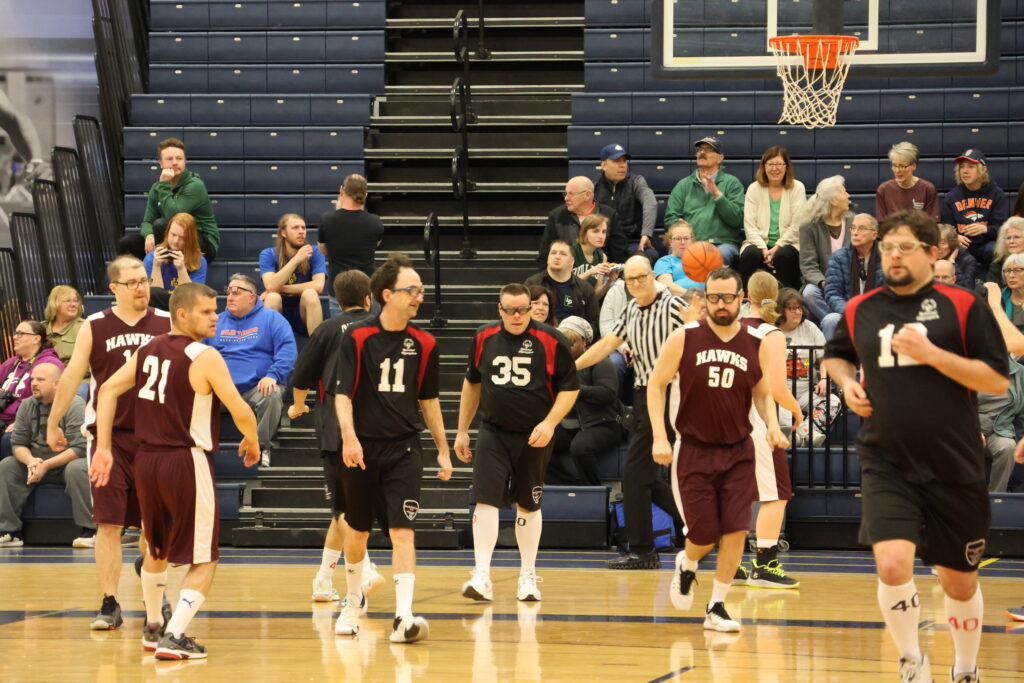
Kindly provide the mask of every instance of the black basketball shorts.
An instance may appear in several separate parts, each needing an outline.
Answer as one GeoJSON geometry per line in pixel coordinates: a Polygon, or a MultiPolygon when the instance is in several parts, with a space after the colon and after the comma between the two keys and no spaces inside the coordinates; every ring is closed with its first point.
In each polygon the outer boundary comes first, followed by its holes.
{"type": "Polygon", "coordinates": [[[345,498],[342,477],[345,467],[342,461],[340,452],[321,450],[321,454],[324,479],[324,493],[326,502],[331,506],[332,514],[336,517],[345,512],[345,498]]]}
{"type": "Polygon", "coordinates": [[[510,498],[526,511],[540,510],[545,475],[552,451],[552,442],[542,448],[536,448],[528,445],[529,433],[505,431],[486,422],[481,421],[474,452],[473,481],[474,502],[504,508],[510,498]]]}
{"type": "Polygon", "coordinates": [[[907,481],[905,475],[879,455],[857,446],[862,470],[861,484],[863,509],[859,538],[866,546],[885,540],[903,539],[916,543],[918,554],[926,565],[937,565],[964,572],[976,571],[984,553],[991,517],[987,487],[985,483],[967,484],[933,481],[922,484],[907,481]]]}
{"type": "Polygon", "coordinates": [[[420,487],[423,469],[419,433],[407,437],[393,440],[361,440],[365,468],[341,466],[345,500],[345,519],[349,526],[358,531],[367,532],[371,530],[375,509],[383,504],[383,513],[388,528],[404,528],[413,529],[419,509],[420,487]]]}

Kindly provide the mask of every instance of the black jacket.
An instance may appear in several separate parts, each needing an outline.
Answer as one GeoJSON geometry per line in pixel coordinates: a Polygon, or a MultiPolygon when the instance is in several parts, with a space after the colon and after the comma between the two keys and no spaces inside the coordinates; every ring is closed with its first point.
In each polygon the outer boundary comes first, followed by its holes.
{"type": "Polygon", "coordinates": [[[603,173],[594,180],[595,190],[595,200],[600,204],[615,207],[623,232],[628,239],[639,239],[643,234],[653,239],[654,226],[657,218],[657,198],[642,176],[629,174],[620,182],[614,185],[603,173]]]}
{"type": "MultiPolygon", "coordinates": [[[[587,282],[572,274],[571,279],[573,296],[575,303],[574,314],[584,318],[589,322],[594,330],[599,330],[600,307],[594,288],[587,282]]],[[[538,285],[550,287],[546,282],[547,270],[545,269],[527,278],[524,282],[525,286],[538,285]]]]}
{"type": "Polygon", "coordinates": [[[607,422],[618,422],[621,418],[618,396],[618,379],[616,370],[610,359],[604,358],[596,364],[578,371],[578,378],[580,387],[579,394],[574,407],[574,411],[582,429],[586,429],[607,422]]]}
{"type": "MultiPolygon", "coordinates": [[[[564,240],[571,244],[575,244],[579,239],[580,224],[575,215],[569,212],[568,208],[563,204],[550,212],[541,238],[537,261],[542,268],[546,267],[548,250],[551,242],[556,238],[564,240]]],[[[595,211],[609,218],[609,227],[605,250],[610,261],[617,263],[623,263],[628,256],[627,251],[627,240],[619,221],[617,213],[613,206],[598,203],[595,211]]]]}

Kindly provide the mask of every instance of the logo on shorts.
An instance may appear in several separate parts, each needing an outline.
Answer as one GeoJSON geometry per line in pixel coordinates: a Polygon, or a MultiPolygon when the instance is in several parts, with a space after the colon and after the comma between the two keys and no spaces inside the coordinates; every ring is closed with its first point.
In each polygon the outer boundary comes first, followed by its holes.
{"type": "Polygon", "coordinates": [[[406,517],[411,521],[415,520],[418,513],[419,507],[418,501],[409,499],[406,499],[403,504],[403,511],[406,517]]]}
{"type": "Polygon", "coordinates": [[[417,353],[413,339],[407,337],[403,343],[403,350],[401,351],[401,355],[404,356],[416,355],[417,353]]]}
{"type": "Polygon", "coordinates": [[[937,302],[933,299],[929,298],[922,301],[921,306],[916,318],[917,321],[921,322],[940,319],[937,310],[937,302]]]}
{"type": "Polygon", "coordinates": [[[524,340],[520,349],[518,352],[520,354],[532,354],[532,341],[533,340],[529,339],[524,340]]]}
{"type": "Polygon", "coordinates": [[[535,504],[539,504],[541,500],[543,491],[543,486],[535,486],[532,490],[532,498],[535,504]]]}
{"type": "Polygon", "coordinates": [[[974,566],[978,565],[983,555],[986,544],[985,538],[969,542],[965,545],[965,556],[967,561],[970,566],[974,566]]]}

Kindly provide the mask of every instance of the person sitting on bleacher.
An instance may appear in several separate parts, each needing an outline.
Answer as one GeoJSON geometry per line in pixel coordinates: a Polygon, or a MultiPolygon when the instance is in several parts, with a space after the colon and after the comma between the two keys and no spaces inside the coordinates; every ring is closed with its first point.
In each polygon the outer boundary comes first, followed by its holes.
{"type": "Polygon", "coordinates": [[[784,286],[800,288],[799,226],[794,219],[806,201],[806,189],[802,182],[795,178],[789,151],[780,146],[771,146],[762,154],[755,180],[747,187],[743,213],[745,240],[742,244],[737,268],[743,279],[744,289],[751,275],[758,270],[765,270],[777,276],[784,286]]]}
{"type": "Polygon", "coordinates": [[[830,311],[821,321],[821,330],[826,340],[831,338],[845,311],[847,302],[853,297],[881,286],[885,283],[880,252],[877,244],[878,222],[871,214],[862,213],[855,216],[853,220],[850,243],[836,251],[829,260],[826,273],[824,293],[826,304],[830,311]]]}
{"type": "Polygon", "coordinates": [[[717,138],[708,136],[695,142],[697,170],[680,180],[673,189],[667,201],[664,224],[673,225],[680,219],[686,220],[693,228],[696,240],[711,242],[717,246],[727,267],[735,265],[739,256],[739,246],[743,238],[743,223],[744,189],[739,179],[723,170],[724,153],[721,143],[717,138]]]}
{"type": "Polygon", "coordinates": [[[898,142],[892,146],[888,154],[894,178],[880,184],[876,190],[876,219],[882,221],[891,213],[901,210],[922,210],[938,222],[939,216],[939,204],[937,191],[933,183],[915,176],[919,157],[919,149],[911,142],[898,142]]]}
{"type": "Polygon", "coordinates": [[[621,268],[613,270],[604,248],[607,239],[608,223],[607,217],[595,213],[585,218],[581,224],[578,240],[573,244],[574,269],[573,273],[594,287],[596,296],[601,300],[608,287],[620,276],[621,268]]]}
{"type": "Polygon", "coordinates": [[[999,230],[993,255],[993,260],[985,275],[985,282],[993,282],[1001,286],[1004,284],[1002,277],[1002,268],[1006,258],[1012,254],[1024,253],[1024,218],[1013,216],[1006,220],[1002,225],[999,230]]]}
{"type": "Polygon", "coordinates": [[[686,273],[682,265],[682,255],[694,239],[693,228],[684,220],[680,219],[665,230],[663,240],[668,249],[669,253],[661,257],[655,262],[653,270],[657,282],[664,284],[670,289],[673,294],[680,296],[687,290],[693,287],[705,288],[703,283],[692,280],[686,273]]]}
{"type": "Polygon", "coordinates": [[[585,176],[576,176],[567,182],[563,193],[564,203],[549,213],[541,238],[537,259],[538,264],[542,265],[546,263],[550,244],[557,239],[563,240],[571,245],[577,240],[583,219],[595,212],[608,217],[608,231],[605,251],[613,262],[620,263],[624,261],[627,255],[627,240],[619,221],[617,213],[613,206],[596,202],[593,182],[585,176]]]}
{"type": "Polygon", "coordinates": [[[23,546],[21,514],[31,492],[40,484],[63,484],[71,502],[74,521],[82,530],[81,535],[73,541],[73,546],[82,548],[93,547],[95,543],[95,526],[92,520],[91,499],[85,438],[81,430],[86,406],[80,397],[74,397],[60,424],[68,440],[67,448],[57,453],[50,449],[46,441],[47,421],[62,371],[61,366],[45,363],[32,368],[30,383],[31,396],[23,401],[18,409],[12,437],[13,455],[0,461],[0,547],[23,546]]]}
{"type": "MultiPolygon", "coordinates": [[[[620,443],[622,438],[616,371],[609,359],[605,358],[594,365],[578,371],[579,393],[575,405],[556,427],[552,439],[552,454],[545,479],[547,484],[600,486],[602,482],[598,470],[598,459],[620,443]]],[[[572,316],[560,322],[558,329],[569,343],[573,359],[580,357],[593,339],[593,329],[587,321],[577,316],[572,316]]]]}
{"type": "Polygon", "coordinates": [[[1014,454],[1017,441],[1024,437],[1024,367],[1015,360],[1024,348],[1024,338],[1006,317],[999,286],[994,283],[986,283],[984,287],[987,301],[992,312],[998,323],[1010,355],[1010,383],[1008,391],[1002,395],[994,395],[981,392],[977,394],[980,426],[984,437],[986,450],[992,461],[989,477],[989,490],[993,492],[1007,491],[1010,479],[1015,466],[1014,454]]]}
{"type": "MultiPolygon", "coordinates": [[[[819,347],[814,357],[818,363],[823,356],[825,338],[821,330],[812,322],[805,317],[806,311],[803,298],[799,291],[791,288],[784,287],[779,290],[778,309],[782,315],[775,323],[783,333],[789,347],[819,347]]],[[[821,378],[815,383],[816,370],[811,367],[810,351],[804,348],[795,352],[791,350],[787,356],[787,384],[791,385],[796,377],[796,389],[794,393],[800,406],[808,406],[812,388],[815,395],[824,396],[827,386],[822,365],[821,370],[821,378]]],[[[780,424],[784,429],[792,426],[792,414],[786,410],[780,410],[780,424]]]]}
{"type": "Polygon", "coordinates": [[[815,192],[794,219],[800,227],[800,260],[801,272],[804,283],[803,296],[806,307],[815,322],[820,322],[830,311],[825,300],[824,291],[828,262],[834,252],[850,243],[853,213],[850,209],[850,197],[845,187],[845,179],[837,174],[819,181],[815,192]]]}
{"type": "Polygon", "coordinates": [[[992,261],[998,229],[1009,216],[1009,201],[1002,189],[990,178],[985,157],[981,150],[972,147],[955,159],[956,167],[955,176],[957,184],[943,199],[941,205],[941,222],[954,225],[958,231],[961,245],[967,248],[978,262],[986,269],[992,261]]]}
{"type": "Polygon", "coordinates": [[[134,255],[141,260],[155,249],[157,244],[164,241],[164,233],[169,220],[178,213],[187,213],[194,217],[197,225],[200,247],[208,262],[213,262],[217,255],[220,241],[219,230],[205,184],[198,175],[186,169],[185,145],[180,139],[168,138],[159,143],[158,152],[161,171],[160,177],[150,188],[145,212],[138,235],[127,235],[119,242],[118,253],[134,255]]]}
{"type": "MultiPolygon", "coordinates": [[[[72,287],[65,285],[58,285],[53,288],[48,296],[45,312],[44,328],[49,341],[61,362],[66,366],[71,357],[79,330],[85,321],[83,316],[84,310],[80,294],[72,287]]],[[[84,400],[88,400],[89,382],[88,372],[78,391],[78,395],[84,400]]]]}
{"type": "Polygon", "coordinates": [[[936,282],[953,285],[957,285],[957,274],[955,266],[952,262],[941,258],[935,261],[933,268],[934,272],[933,278],[936,282]]]}
{"type": "Polygon", "coordinates": [[[34,320],[24,320],[18,324],[13,335],[13,347],[15,354],[0,365],[0,428],[8,432],[12,431],[16,413],[21,403],[31,395],[31,389],[29,385],[30,374],[33,368],[40,364],[53,363],[63,370],[64,365],[52,347],[43,324],[34,320]]]}
{"type": "Polygon", "coordinates": [[[595,328],[599,319],[599,303],[594,289],[590,284],[573,274],[574,261],[570,242],[557,238],[550,242],[546,269],[531,276],[524,281],[525,286],[541,285],[550,289],[555,295],[552,311],[556,319],[560,321],[574,314],[584,318],[595,328]]]}
{"type": "Polygon", "coordinates": [[[1005,284],[1001,290],[1001,302],[1006,316],[1017,329],[1024,332],[1024,253],[1016,253],[1008,256],[1004,261],[1002,267],[1002,277],[1005,284]]]}
{"type": "MultiPolygon", "coordinates": [[[[974,289],[977,272],[977,262],[967,249],[961,246],[956,228],[951,225],[938,223],[940,233],[938,258],[948,260],[954,265],[955,273],[955,284],[970,289],[974,289]]],[[[1024,241],[1017,240],[1019,248],[1014,250],[1024,250],[1024,241]]],[[[995,251],[1000,252],[998,243],[995,251]]],[[[1001,284],[1001,274],[999,274],[1000,282],[1001,284]]]]}
{"type": "Polygon", "coordinates": [[[215,335],[202,341],[219,351],[227,364],[231,377],[242,397],[256,414],[262,465],[269,466],[271,443],[279,426],[283,410],[283,391],[297,356],[296,342],[290,324],[280,313],[265,306],[256,294],[256,282],[245,274],[233,274],[225,290],[227,297],[226,310],[219,315],[215,335]]]}
{"type": "Polygon", "coordinates": [[[643,176],[631,174],[629,170],[630,156],[620,144],[610,144],[601,149],[600,156],[602,174],[594,180],[594,199],[597,203],[614,206],[621,226],[627,240],[627,252],[632,253],[638,249],[644,251],[653,263],[658,257],[658,251],[652,241],[658,208],[656,197],[643,176]]]}
{"type": "Polygon", "coordinates": [[[152,280],[151,287],[160,288],[169,293],[177,286],[189,282],[206,283],[207,261],[201,252],[195,219],[189,213],[178,213],[171,218],[165,231],[163,240],[157,245],[155,249],[147,254],[143,262],[147,274],[152,280]]]}
{"type": "Polygon", "coordinates": [[[542,285],[528,285],[531,301],[531,318],[536,321],[557,327],[558,322],[554,314],[554,304],[555,294],[547,287],[542,285]]]}
{"type": "Polygon", "coordinates": [[[323,254],[306,242],[306,225],[303,217],[297,214],[290,213],[282,216],[278,222],[275,247],[268,247],[259,253],[259,266],[265,291],[262,298],[266,306],[283,314],[291,326],[296,336],[308,336],[323,321],[323,311],[319,297],[323,291],[327,274],[326,262],[323,254]]]}

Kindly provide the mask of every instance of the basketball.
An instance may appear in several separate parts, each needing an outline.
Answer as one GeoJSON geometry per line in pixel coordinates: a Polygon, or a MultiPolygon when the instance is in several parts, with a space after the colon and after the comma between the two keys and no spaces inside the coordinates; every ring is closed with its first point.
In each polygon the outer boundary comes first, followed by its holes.
{"type": "Polygon", "coordinates": [[[681,258],[683,269],[687,276],[695,282],[701,283],[706,282],[709,272],[724,265],[723,258],[716,246],[709,242],[694,242],[688,246],[681,258]]]}

